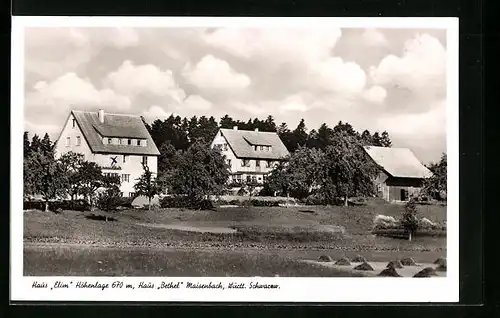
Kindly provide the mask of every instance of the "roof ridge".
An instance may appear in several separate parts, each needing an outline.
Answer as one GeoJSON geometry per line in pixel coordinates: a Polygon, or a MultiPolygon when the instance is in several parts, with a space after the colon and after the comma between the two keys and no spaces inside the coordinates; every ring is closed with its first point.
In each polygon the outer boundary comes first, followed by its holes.
{"type": "MultiPolygon", "coordinates": [[[[141,116],[142,115],[127,114],[115,113],[111,113],[105,112],[105,115],[125,116],[137,118],[140,118],[141,116]]],[[[97,114],[97,112],[81,110],[71,110],[71,112],[88,113],[95,114],[93,113],[97,114]]]]}

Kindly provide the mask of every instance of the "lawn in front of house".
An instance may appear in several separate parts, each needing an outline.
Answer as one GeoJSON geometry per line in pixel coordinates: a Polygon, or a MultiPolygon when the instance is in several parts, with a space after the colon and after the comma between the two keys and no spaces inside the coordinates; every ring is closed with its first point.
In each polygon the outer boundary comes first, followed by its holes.
{"type": "MultiPolygon", "coordinates": [[[[380,214],[398,216],[404,209],[403,205],[380,204],[376,205],[345,207],[334,206],[330,207],[315,206],[299,207],[252,207],[218,208],[213,211],[199,211],[183,209],[161,209],[152,211],[142,210],[127,210],[109,214],[117,221],[107,222],[88,219],[89,212],[64,211],[59,214],[33,210],[24,212],[24,241],[73,242],[87,244],[100,244],[123,243],[138,245],[183,242],[208,242],[241,243],[247,242],[293,244],[316,244],[352,247],[361,246],[377,246],[382,249],[386,248],[405,249],[446,248],[446,238],[420,237],[411,242],[388,238],[376,237],[370,234],[374,216],[380,214]]],[[[418,207],[421,215],[438,222],[446,219],[446,207],[426,205],[418,207]]]]}

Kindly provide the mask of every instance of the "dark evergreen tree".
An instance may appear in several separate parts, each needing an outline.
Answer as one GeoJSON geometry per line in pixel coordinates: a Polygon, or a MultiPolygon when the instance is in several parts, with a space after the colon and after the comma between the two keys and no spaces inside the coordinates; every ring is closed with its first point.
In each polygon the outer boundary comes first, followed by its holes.
{"type": "Polygon", "coordinates": [[[34,134],[33,138],[32,136],[31,147],[31,151],[34,152],[35,152],[41,149],[42,147],[40,137],[36,134],[34,134]]]}
{"type": "Polygon", "coordinates": [[[383,131],[381,135],[380,142],[381,146],[384,147],[391,147],[392,145],[392,143],[390,139],[389,135],[387,131],[383,131]]]}
{"type": "Polygon", "coordinates": [[[31,151],[31,146],[29,138],[29,133],[26,131],[25,131],[23,136],[24,140],[23,150],[25,159],[30,155],[31,151]]]}

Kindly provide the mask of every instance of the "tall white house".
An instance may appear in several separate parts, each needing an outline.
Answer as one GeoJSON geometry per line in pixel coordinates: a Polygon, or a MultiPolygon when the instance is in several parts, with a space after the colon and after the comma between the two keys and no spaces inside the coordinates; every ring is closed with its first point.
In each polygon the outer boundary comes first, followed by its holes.
{"type": "Polygon", "coordinates": [[[101,167],[104,174],[118,175],[121,180],[120,190],[125,197],[134,196],[134,185],[143,172],[143,163],[147,164],[150,171],[156,174],[158,157],[160,153],[143,122],[140,116],[131,115],[111,114],[105,113],[103,109],[96,112],[80,111],[72,110],[69,115],[55,144],[55,151],[56,157],[68,152],[83,154],[85,160],[96,163],[101,167]]]}
{"type": "Polygon", "coordinates": [[[290,153],[289,152],[276,132],[261,132],[256,129],[255,131],[241,130],[236,126],[232,129],[219,129],[211,145],[212,148],[218,148],[225,157],[227,163],[230,167],[230,183],[235,184],[245,182],[253,182],[261,184],[265,181],[269,173],[277,163],[290,153]]]}

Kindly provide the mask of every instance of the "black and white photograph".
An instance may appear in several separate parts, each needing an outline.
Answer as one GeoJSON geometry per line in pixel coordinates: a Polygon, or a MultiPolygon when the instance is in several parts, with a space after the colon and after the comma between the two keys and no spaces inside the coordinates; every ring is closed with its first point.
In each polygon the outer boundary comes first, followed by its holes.
{"type": "Polygon", "coordinates": [[[458,19],[445,18],[422,19],[346,18],[109,18],[19,17],[13,23],[12,112],[12,173],[18,177],[12,185],[12,280],[19,280],[11,295],[23,300],[260,301],[458,301],[458,19]]]}

